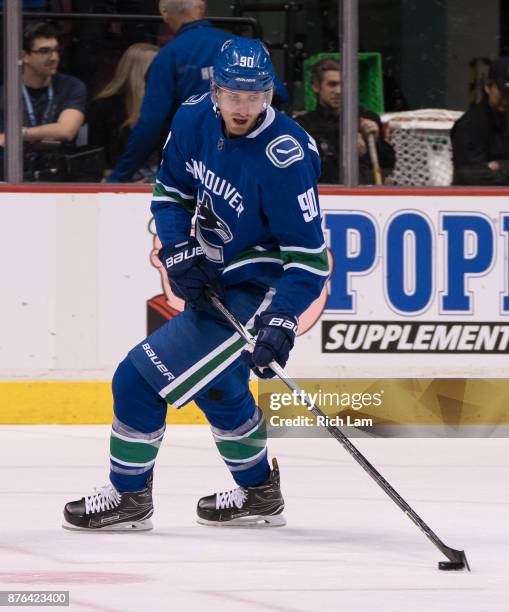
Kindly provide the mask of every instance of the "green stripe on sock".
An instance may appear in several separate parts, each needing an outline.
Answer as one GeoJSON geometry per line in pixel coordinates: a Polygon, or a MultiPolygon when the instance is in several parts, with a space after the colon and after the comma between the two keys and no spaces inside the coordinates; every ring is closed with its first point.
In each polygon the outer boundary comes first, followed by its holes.
{"type": "Polygon", "coordinates": [[[135,463],[147,463],[154,460],[156,457],[158,452],[158,448],[149,444],[137,442],[130,442],[111,436],[110,441],[110,452],[113,458],[114,459],[118,459],[124,462],[135,463]]]}
{"type": "Polygon", "coordinates": [[[226,441],[218,442],[216,444],[220,454],[223,459],[229,461],[245,460],[251,458],[260,453],[261,450],[265,447],[265,443],[261,441],[255,441],[249,442],[236,440],[227,442],[226,441]]]}
{"type": "Polygon", "coordinates": [[[265,417],[260,422],[258,427],[247,437],[237,440],[218,440],[216,437],[216,445],[223,459],[229,461],[245,460],[255,456],[266,446],[267,434],[265,417]]]}

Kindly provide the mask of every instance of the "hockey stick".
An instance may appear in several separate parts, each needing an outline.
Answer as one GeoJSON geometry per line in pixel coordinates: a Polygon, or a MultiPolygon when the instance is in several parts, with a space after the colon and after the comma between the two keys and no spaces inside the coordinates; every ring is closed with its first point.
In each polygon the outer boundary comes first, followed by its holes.
{"type": "MultiPolygon", "coordinates": [[[[440,539],[399,494],[393,488],[342,432],[339,428],[331,425],[324,425],[330,434],[337,440],[371,477],[442,553],[446,556],[449,561],[440,561],[437,566],[442,570],[458,570],[466,568],[471,571],[464,551],[454,549],[444,544],[440,539]]],[[[317,417],[322,417],[325,423],[329,422],[325,414],[292,379],[288,377],[283,368],[277,362],[273,361],[268,365],[288,388],[302,397],[309,410],[317,417]]],[[[208,297],[212,304],[225,318],[230,324],[251,347],[255,347],[255,340],[249,332],[229,311],[215,294],[209,291],[208,297]]]]}
{"type": "Polygon", "coordinates": [[[373,169],[374,180],[376,185],[383,185],[382,175],[377,151],[376,146],[375,137],[373,133],[369,133],[367,137],[369,154],[373,169]]]}

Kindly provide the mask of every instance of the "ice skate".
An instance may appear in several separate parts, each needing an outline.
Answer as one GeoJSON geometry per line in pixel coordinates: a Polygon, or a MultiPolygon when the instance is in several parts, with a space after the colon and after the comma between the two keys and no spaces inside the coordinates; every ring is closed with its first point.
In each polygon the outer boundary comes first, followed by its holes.
{"type": "Polygon", "coordinates": [[[67,529],[74,530],[101,531],[114,532],[123,531],[146,531],[153,528],[152,522],[148,519],[153,515],[152,488],[152,474],[145,488],[136,492],[118,492],[111,484],[95,489],[95,493],[80,500],[67,503],[64,509],[64,521],[62,526],[67,529]]]}
{"type": "Polygon", "coordinates": [[[280,488],[280,476],[277,461],[273,458],[273,468],[268,479],[260,485],[252,487],[238,487],[230,491],[220,492],[200,499],[197,506],[197,521],[201,524],[217,526],[262,526],[266,527],[283,526],[286,522],[282,514],[284,507],[284,501],[280,488]]]}

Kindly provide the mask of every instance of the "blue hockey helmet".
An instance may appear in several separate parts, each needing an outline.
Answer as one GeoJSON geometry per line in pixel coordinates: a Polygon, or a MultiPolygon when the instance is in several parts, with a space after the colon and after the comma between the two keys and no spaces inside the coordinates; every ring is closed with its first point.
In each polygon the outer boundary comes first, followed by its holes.
{"type": "Polygon", "coordinates": [[[213,71],[212,84],[223,88],[249,91],[268,91],[272,89],[274,84],[274,68],[267,49],[259,39],[250,39],[238,37],[225,41],[213,65],[213,71]]]}

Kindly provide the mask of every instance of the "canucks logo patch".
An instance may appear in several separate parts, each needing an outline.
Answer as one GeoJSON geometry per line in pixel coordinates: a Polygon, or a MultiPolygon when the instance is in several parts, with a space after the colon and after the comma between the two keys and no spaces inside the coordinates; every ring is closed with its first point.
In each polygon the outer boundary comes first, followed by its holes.
{"type": "Polygon", "coordinates": [[[268,157],[275,166],[282,168],[284,168],[299,160],[304,158],[304,152],[298,141],[290,135],[282,135],[269,143],[266,148],[266,153],[268,157]]]}

